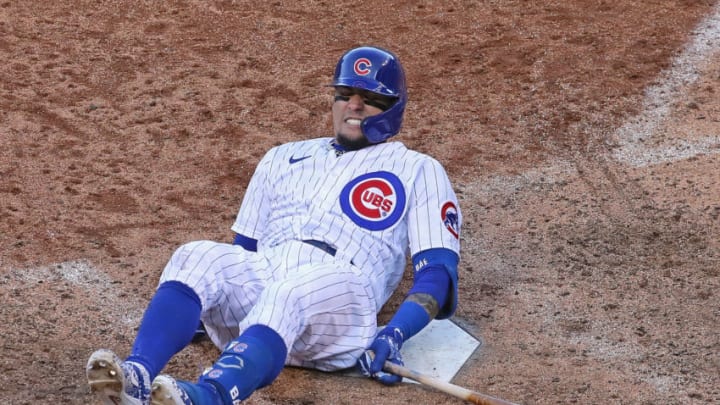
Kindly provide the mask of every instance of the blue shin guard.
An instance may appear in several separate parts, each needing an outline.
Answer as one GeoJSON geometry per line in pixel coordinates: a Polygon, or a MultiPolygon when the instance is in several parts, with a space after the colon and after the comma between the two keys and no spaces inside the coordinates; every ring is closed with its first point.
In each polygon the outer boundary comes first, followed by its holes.
{"type": "Polygon", "coordinates": [[[249,328],[240,336],[231,342],[224,350],[211,369],[202,375],[199,380],[200,384],[210,384],[214,386],[223,398],[224,403],[231,404],[247,398],[256,390],[270,384],[279,374],[284,366],[287,354],[287,348],[282,338],[272,329],[263,325],[254,325],[249,328]]]}

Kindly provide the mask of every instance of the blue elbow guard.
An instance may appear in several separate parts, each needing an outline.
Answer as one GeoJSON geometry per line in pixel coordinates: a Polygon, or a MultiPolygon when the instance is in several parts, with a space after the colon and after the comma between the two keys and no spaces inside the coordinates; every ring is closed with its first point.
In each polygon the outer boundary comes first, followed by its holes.
{"type": "Polygon", "coordinates": [[[438,302],[441,307],[436,319],[446,319],[453,315],[456,309],[458,300],[458,273],[457,269],[459,261],[459,256],[453,250],[442,248],[435,248],[422,251],[415,254],[412,258],[414,269],[416,274],[425,268],[432,267],[440,267],[444,268],[450,278],[450,282],[444,302],[438,302]]]}

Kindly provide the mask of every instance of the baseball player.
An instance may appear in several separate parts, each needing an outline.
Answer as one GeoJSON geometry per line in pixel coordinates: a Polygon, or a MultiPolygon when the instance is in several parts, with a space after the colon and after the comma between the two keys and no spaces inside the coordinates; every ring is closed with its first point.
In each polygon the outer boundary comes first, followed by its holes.
{"type": "Polygon", "coordinates": [[[395,54],[377,47],[358,47],[347,52],[338,60],[332,83],[334,94],[332,113],[335,136],[289,143],[270,149],[259,163],[249,184],[232,229],[236,234],[233,244],[204,241],[191,242],[179,248],[166,265],[156,291],[145,312],[130,354],[124,361],[106,348],[93,352],[85,368],[90,387],[108,404],[161,404],[226,405],[239,403],[258,389],[273,382],[286,364],[329,371],[358,366],[363,374],[386,384],[396,384],[402,377],[382,371],[385,360],[400,364],[402,344],[435,319],[449,318],[456,309],[461,217],[457,199],[443,167],[432,157],[407,149],[402,143],[389,140],[400,131],[407,99],[404,70],[395,54]],[[172,357],[191,342],[198,323],[202,322],[210,339],[222,351],[217,361],[193,383],[159,374],[172,357]],[[412,260],[414,279],[407,296],[388,324],[378,332],[377,314],[400,283],[408,256],[412,260]]]}

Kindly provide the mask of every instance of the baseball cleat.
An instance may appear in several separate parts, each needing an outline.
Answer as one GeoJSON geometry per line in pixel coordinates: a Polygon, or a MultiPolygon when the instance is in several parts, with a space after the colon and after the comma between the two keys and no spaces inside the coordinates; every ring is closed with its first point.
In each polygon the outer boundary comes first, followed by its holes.
{"type": "Polygon", "coordinates": [[[160,375],[153,380],[151,396],[151,405],[223,405],[224,403],[216,388],[212,384],[202,382],[195,384],[185,381],[177,380],[168,375],[160,375]]]}
{"type": "Polygon", "coordinates": [[[91,355],[86,367],[86,374],[91,390],[101,398],[103,405],[148,405],[150,396],[150,378],[146,369],[136,363],[124,362],[110,350],[100,349],[91,355]]]}
{"type": "Polygon", "coordinates": [[[183,390],[175,379],[167,375],[160,375],[153,381],[151,393],[151,405],[193,405],[193,403],[185,390],[183,390]]]}

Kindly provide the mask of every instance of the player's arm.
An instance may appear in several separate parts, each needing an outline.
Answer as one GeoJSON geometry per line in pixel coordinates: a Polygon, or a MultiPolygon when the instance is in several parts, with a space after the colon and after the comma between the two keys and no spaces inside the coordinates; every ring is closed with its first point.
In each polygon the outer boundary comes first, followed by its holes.
{"type": "Polygon", "coordinates": [[[445,172],[441,165],[433,159],[427,159],[420,167],[410,193],[410,202],[407,215],[410,250],[413,254],[414,281],[406,298],[387,326],[381,331],[368,349],[361,357],[358,362],[363,373],[386,384],[392,384],[400,381],[402,377],[382,372],[384,362],[389,361],[402,364],[400,349],[405,341],[420,331],[433,319],[437,318],[441,319],[450,317],[454,313],[457,303],[458,268],[459,258],[459,240],[461,217],[456,197],[445,172]]]}
{"type": "Polygon", "coordinates": [[[413,257],[413,264],[415,269],[413,283],[404,301],[386,327],[400,330],[404,341],[415,335],[427,325],[432,319],[449,317],[454,311],[457,293],[457,272],[458,256],[453,250],[438,248],[420,252],[413,257]]]}
{"type": "Polygon", "coordinates": [[[405,299],[386,327],[380,332],[373,343],[360,359],[359,364],[362,372],[367,376],[377,379],[382,383],[390,385],[400,381],[402,377],[382,372],[382,368],[386,360],[402,365],[400,350],[403,343],[428,325],[431,320],[437,317],[449,317],[454,310],[457,296],[457,273],[458,255],[450,249],[439,248],[420,252],[413,257],[414,273],[413,283],[405,299]]]}

